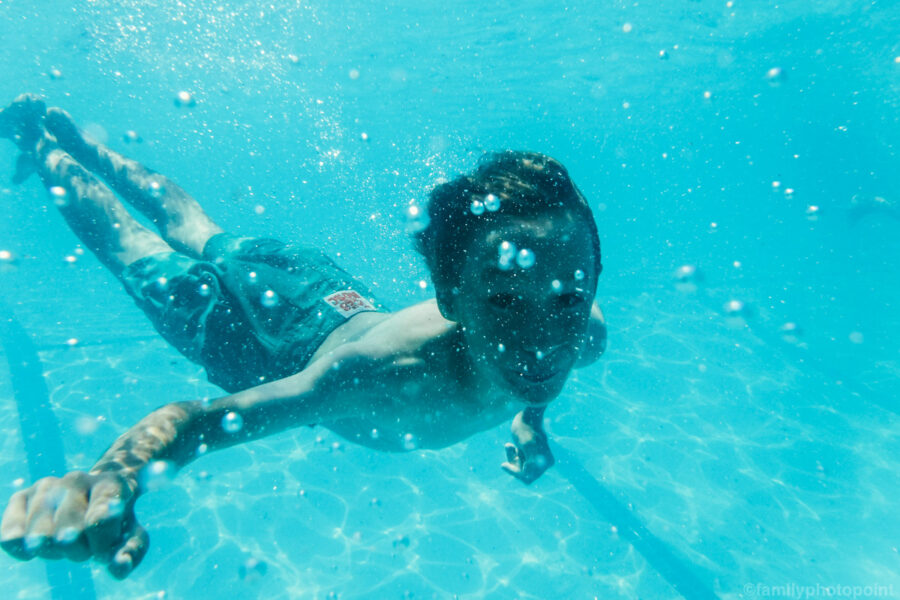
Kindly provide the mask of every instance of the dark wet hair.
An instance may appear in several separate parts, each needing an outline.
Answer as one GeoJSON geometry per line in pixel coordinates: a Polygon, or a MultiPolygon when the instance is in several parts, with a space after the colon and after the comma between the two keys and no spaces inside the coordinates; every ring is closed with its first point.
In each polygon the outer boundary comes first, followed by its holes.
{"type": "Polygon", "coordinates": [[[475,232],[491,226],[496,217],[511,216],[527,218],[539,217],[557,211],[566,212],[583,221],[589,228],[597,275],[602,269],[599,236],[593,214],[585,198],[577,188],[560,162],[548,156],[536,152],[506,151],[488,155],[472,174],[462,176],[438,186],[432,191],[427,209],[428,221],[427,227],[413,234],[416,250],[423,255],[432,277],[439,300],[458,284],[468,248],[475,232]],[[499,209],[493,212],[489,206],[499,199],[499,209]],[[476,211],[471,210],[474,201],[482,204],[476,211]]]}

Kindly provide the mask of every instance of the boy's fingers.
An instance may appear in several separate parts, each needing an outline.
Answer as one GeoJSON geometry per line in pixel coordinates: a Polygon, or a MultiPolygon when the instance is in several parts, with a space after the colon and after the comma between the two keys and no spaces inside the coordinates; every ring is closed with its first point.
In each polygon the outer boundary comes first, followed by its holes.
{"type": "Polygon", "coordinates": [[[54,516],[56,509],[66,494],[65,489],[59,486],[59,479],[48,477],[38,482],[33,488],[33,492],[28,502],[24,541],[24,551],[43,558],[53,559],[61,557],[62,553],[54,544],[54,516]]]}
{"type": "Polygon", "coordinates": [[[79,489],[70,489],[57,510],[55,516],[55,542],[67,558],[74,561],[85,561],[91,556],[90,548],[84,531],[85,525],[85,515],[88,508],[86,493],[79,489]]]}
{"type": "Polygon", "coordinates": [[[26,527],[27,505],[29,490],[22,490],[12,495],[0,523],[0,547],[10,555],[20,560],[30,560],[34,555],[25,551],[24,542],[26,527]]]}
{"type": "Polygon", "coordinates": [[[510,443],[506,443],[505,448],[507,459],[510,463],[520,461],[520,454],[518,448],[514,444],[510,443]]]}
{"type": "Polygon", "coordinates": [[[128,576],[140,563],[145,555],[149,546],[149,537],[146,531],[141,525],[134,521],[128,537],[124,544],[115,552],[107,568],[114,577],[121,580],[128,576]]]}
{"type": "Polygon", "coordinates": [[[84,530],[91,553],[102,561],[108,561],[123,536],[123,528],[125,515],[129,498],[124,498],[122,494],[127,494],[128,490],[114,479],[99,481],[91,490],[88,506],[85,513],[84,530]]]}

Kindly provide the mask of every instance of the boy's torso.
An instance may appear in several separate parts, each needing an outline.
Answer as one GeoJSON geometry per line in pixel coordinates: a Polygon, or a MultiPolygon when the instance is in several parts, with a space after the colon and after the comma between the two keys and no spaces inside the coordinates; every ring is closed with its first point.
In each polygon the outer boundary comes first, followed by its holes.
{"type": "Polygon", "coordinates": [[[443,448],[508,420],[523,408],[513,395],[472,376],[465,350],[462,346],[457,324],[442,317],[435,301],[427,301],[394,313],[361,313],[333,331],[312,357],[311,363],[347,344],[355,343],[377,350],[376,371],[367,381],[347,382],[345,393],[354,395],[348,400],[359,409],[360,417],[319,424],[356,443],[385,451],[406,451],[418,448],[443,448]]]}

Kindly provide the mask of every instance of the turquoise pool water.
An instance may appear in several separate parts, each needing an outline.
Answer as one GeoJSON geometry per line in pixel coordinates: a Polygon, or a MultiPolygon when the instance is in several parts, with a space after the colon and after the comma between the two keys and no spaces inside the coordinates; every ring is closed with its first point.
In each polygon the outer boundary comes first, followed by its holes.
{"type": "MultiPolygon", "coordinates": [[[[204,457],[185,468],[172,485],[143,497],[136,509],[153,542],[145,561],[127,581],[115,582],[97,565],[75,571],[98,598],[511,599],[900,597],[900,441],[899,192],[896,140],[900,139],[900,7],[891,2],[689,1],[676,3],[524,2],[490,8],[478,3],[328,3],[48,1],[0,0],[0,104],[30,90],[67,109],[91,134],[180,182],[228,230],[321,246],[395,307],[429,298],[426,269],[405,237],[404,208],[440,180],[471,168],[485,150],[526,147],[559,157],[592,204],[600,229],[605,265],[598,296],[610,323],[610,348],[600,363],[574,374],[545,423],[562,463],[527,488],[500,471],[507,425],[442,451],[387,456],[355,446],[322,429],[294,431],[204,457]],[[197,99],[193,108],[174,105],[181,90],[197,99]],[[703,274],[684,282],[677,274],[688,264],[703,274]]],[[[35,178],[20,186],[0,182],[0,248],[18,259],[0,264],[0,299],[34,346],[49,402],[69,468],[87,468],[123,429],[162,403],[220,395],[201,372],[161,340],[111,276],[79,247],[35,178]]],[[[30,478],[20,409],[41,390],[24,384],[8,369],[31,355],[7,330],[0,354],[0,503],[30,478]]],[[[58,563],[22,562],[0,555],[0,591],[13,598],[74,598],[58,563]]],[[[13,173],[14,147],[3,141],[0,173],[13,173]]]]}

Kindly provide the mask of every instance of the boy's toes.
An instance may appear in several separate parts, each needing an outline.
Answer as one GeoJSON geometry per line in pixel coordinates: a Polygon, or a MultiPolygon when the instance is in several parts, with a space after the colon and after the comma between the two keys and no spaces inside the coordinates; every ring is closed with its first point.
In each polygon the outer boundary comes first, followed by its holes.
{"type": "Polygon", "coordinates": [[[46,111],[46,104],[39,96],[32,94],[21,94],[10,105],[0,111],[0,137],[10,138],[23,150],[30,149],[42,135],[43,121],[46,111]]]}

